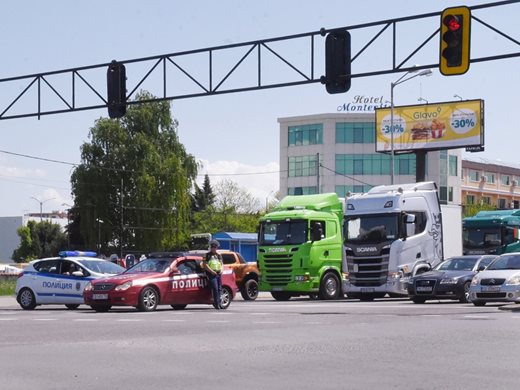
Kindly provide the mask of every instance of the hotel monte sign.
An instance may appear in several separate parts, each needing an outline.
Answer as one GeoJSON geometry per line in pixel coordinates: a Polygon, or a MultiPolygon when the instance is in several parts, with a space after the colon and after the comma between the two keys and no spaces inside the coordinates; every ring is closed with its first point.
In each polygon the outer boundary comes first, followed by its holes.
{"type": "Polygon", "coordinates": [[[374,112],[376,108],[382,108],[391,106],[382,96],[373,96],[359,95],[355,95],[351,102],[340,104],[342,105],[337,106],[337,112],[374,112]]]}

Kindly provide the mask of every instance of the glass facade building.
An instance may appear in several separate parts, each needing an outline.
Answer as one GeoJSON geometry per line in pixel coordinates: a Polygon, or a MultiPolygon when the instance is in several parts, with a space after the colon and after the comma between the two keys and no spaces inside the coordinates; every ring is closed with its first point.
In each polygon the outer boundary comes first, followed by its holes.
{"type": "MultiPolygon", "coordinates": [[[[373,186],[391,183],[391,153],[376,153],[375,148],[376,131],[374,113],[334,113],[282,118],[277,119],[280,125],[280,192],[281,196],[334,192],[343,198],[347,192],[366,192],[373,186]]],[[[427,153],[426,162],[426,181],[436,181],[439,188],[441,203],[460,203],[460,191],[461,149],[433,151],[427,153]]],[[[394,184],[416,182],[416,154],[394,154],[394,184]]]]}

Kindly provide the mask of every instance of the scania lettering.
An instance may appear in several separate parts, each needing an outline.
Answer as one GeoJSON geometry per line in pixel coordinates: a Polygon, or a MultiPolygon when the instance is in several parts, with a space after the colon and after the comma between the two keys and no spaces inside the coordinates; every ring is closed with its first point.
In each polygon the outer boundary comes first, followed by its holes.
{"type": "Polygon", "coordinates": [[[462,251],[461,210],[459,206],[444,205],[440,206],[436,185],[432,182],[417,183],[375,187],[366,193],[347,196],[344,221],[344,231],[345,255],[343,265],[343,290],[349,297],[370,300],[387,295],[394,296],[407,296],[407,283],[410,277],[428,270],[443,260],[444,256],[460,255],[462,251]]]}
{"type": "Polygon", "coordinates": [[[335,299],[341,296],[342,231],[343,206],[342,202],[335,193],[311,195],[288,196],[283,199],[274,210],[260,219],[258,261],[260,273],[259,291],[269,291],[276,300],[287,300],[294,296],[302,295],[318,296],[322,299],[335,299]]]}
{"type": "Polygon", "coordinates": [[[519,232],[520,226],[520,210],[516,209],[510,210],[480,211],[474,216],[463,219],[463,250],[464,254],[500,254],[520,251],[520,236],[519,232]]]}

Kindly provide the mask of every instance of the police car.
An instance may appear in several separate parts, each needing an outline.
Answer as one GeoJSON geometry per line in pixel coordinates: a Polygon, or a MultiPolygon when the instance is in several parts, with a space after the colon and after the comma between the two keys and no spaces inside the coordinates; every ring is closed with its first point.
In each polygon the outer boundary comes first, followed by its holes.
{"type": "Polygon", "coordinates": [[[50,304],[64,304],[69,309],[76,309],[79,305],[84,303],[83,296],[83,290],[90,281],[99,278],[117,274],[126,271],[123,267],[105,260],[97,258],[95,252],[63,251],[59,253],[59,257],[39,259],[31,262],[18,277],[15,290],[17,301],[24,310],[33,310],[37,305],[50,304]]]}

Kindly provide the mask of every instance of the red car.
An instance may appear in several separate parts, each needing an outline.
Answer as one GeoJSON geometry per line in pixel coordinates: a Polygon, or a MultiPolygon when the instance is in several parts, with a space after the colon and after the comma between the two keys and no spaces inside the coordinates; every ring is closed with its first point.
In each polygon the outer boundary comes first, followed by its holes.
{"type": "MultiPolygon", "coordinates": [[[[98,312],[107,311],[113,306],[133,306],[142,311],[154,311],[158,305],[170,305],[176,310],[185,309],[188,304],[212,304],[212,296],[208,281],[201,266],[202,257],[198,256],[183,256],[178,258],[166,257],[153,257],[145,259],[123,273],[118,275],[93,281],[85,287],[83,294],[85,303],[98,312]]],[[[221,298],[222,308],[227,309],[235,295],[237,288],[232,270],[224,270],[222,277],[222,291],[221,298]]]]}

